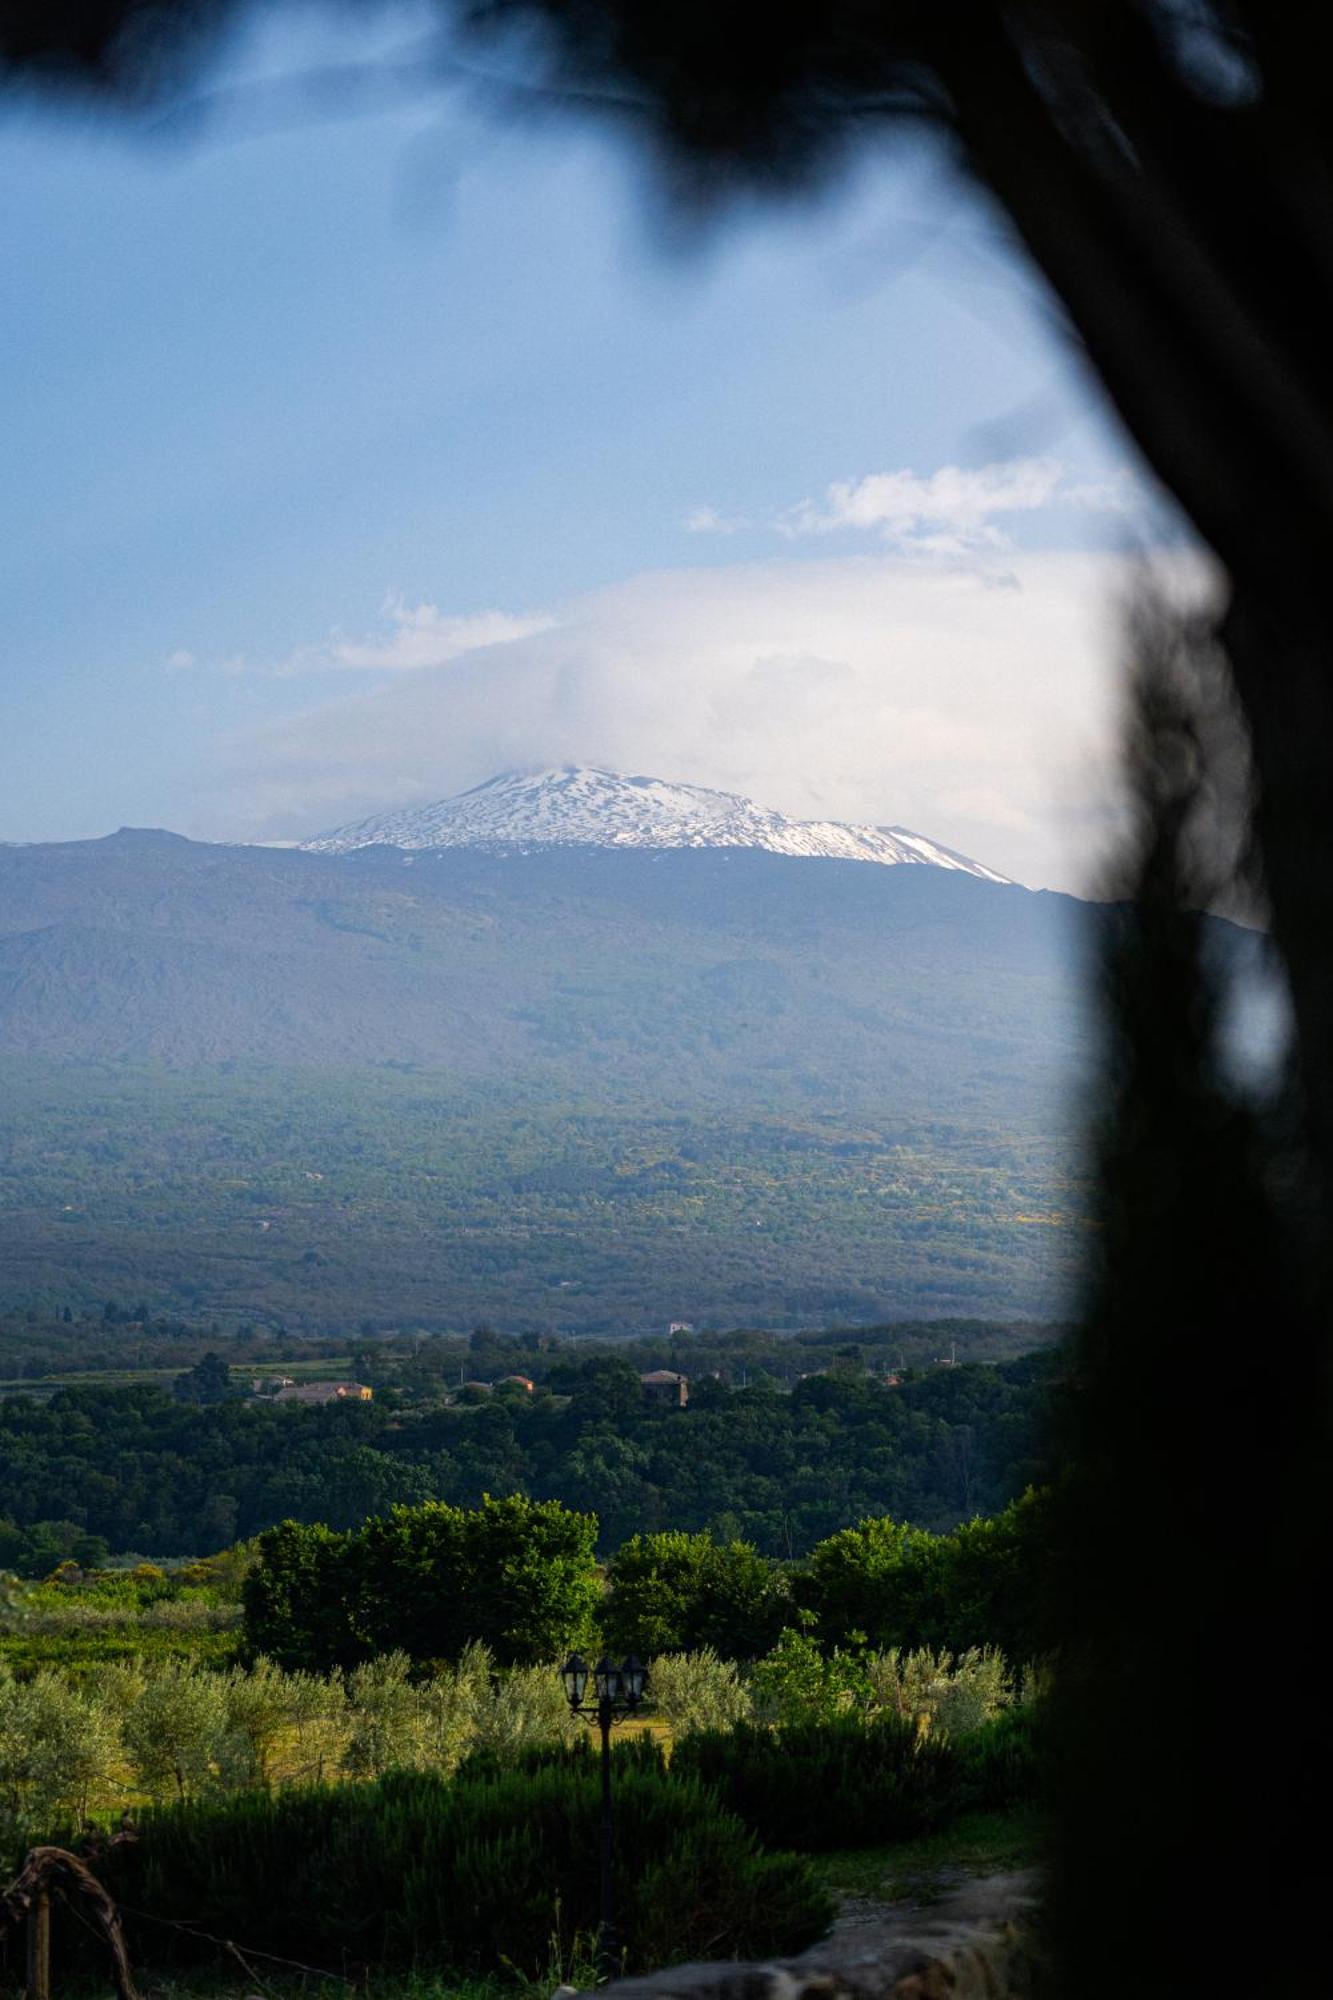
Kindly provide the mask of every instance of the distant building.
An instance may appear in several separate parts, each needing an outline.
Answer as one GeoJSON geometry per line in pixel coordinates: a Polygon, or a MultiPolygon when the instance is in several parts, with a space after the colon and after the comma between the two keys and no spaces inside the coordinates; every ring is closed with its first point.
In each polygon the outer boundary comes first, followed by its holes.
{"type": "Polygon", "coordinates": [[[277,1391],[275,1401],[319,1405],[345,1401],[366,1403],[373,1399],[373,1390],[368,1386],[353,1382],[316,1381],[304,1383],[289,1382],[277,1391]]]}
{"type": "Polygon", "coordinates": [[[251,1392],[257,1396],[274,1397],[282,1390],[294,1386],[294,1379],[281,1375],[270,1375],[251,1379],[251,1392]]]}
{"type": "Polygon", "coordinates": [[[534,1380],[520,1373],[514,1373],[503,1377],[497,1386],[503,1386],[507,1384],[518,1385],[530,1394],[534,1392],[535,1386],[534,1380]]]}
{"type": "Polygon", "coordinates": [[[689,1381],[687,1375],[664,1369],[641,1374],[639,1379],[646,1398],[651,1402],[683,1408],[689,1403],[689,1381]]]}
{"type": "Polygon", "coordinates": [[[693,1323],[681,1321],[671,1321],[668,1326],[667,1331],[668,1337],[680,1334],[691,1334],[694,1330],[693,1323]]]}

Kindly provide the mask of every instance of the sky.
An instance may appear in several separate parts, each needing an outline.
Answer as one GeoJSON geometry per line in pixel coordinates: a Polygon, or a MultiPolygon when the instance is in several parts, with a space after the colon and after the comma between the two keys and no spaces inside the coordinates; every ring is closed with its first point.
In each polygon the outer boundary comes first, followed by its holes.
{"type": "Polygon", "coordinates": [[[567,117],[518,116],[473,74],[422,75],[420,10],[405,4],[354,30],[333,11],[267,8],[232,39],[188,106],[145,127],[0,102],[0,375],[6,387],[0,474],[1,840],[83,839],[126,825],[164,825],[203,839],[299,840],[371,811],[443,797],[503,770],[577,761],[730,789],[796,815],[909,825],[1034,885],[1085,887],[1108,822],[1116,708],[1115,613],[1136,548],[1180,539],[996,218],[927,146],[901,141],[864,158],[816,203],[733,214],[700,236],[675,226],[624,140],[567,117]],[[329,116],[330,66],[355,80],[354,107],[329,116]]]}

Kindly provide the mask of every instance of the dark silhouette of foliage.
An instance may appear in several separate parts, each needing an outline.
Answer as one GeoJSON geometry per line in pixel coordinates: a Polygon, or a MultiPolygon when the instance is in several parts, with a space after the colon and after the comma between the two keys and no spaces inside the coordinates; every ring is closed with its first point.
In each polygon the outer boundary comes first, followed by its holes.
{"type": "Polygon", "coordinates": [[[1246,1856],[1257,1919],[1274,1942],[1271,1975],[1298,1962],[1324,1863],[1319,1826],[1332,1764],[1328,1719],[1312,1715],[1299,1755],[1236,1755],[1235,1650],[1279,1637],[1288,1671],[1300,1683],[1321,1673],[1319,1586],[1333,1553],[1326,1474],[1327,1383],[1308,1372],[1326,1349],[1319,1183],[1295,1086],[1261,1095],[1238,1084],[1226,1061],[1226,997],[1205,947],[1201,907],[1243,888],[1248,832],[1244,747],[1208,627],[1149,605],[1134,626],[1135,710],[1130,766],[1137,815],[1122,922],[1108,934],[1102,969],[1106,1085],[1097,1145],[1102,1193],[1098,1247],[1064,1420],[1065,1476],[1055,1512],[1052,1613],[1063,1647],[1052,1700],[1057,1770],[1051,1923],[1065,1964],[1080,1963],[1080,1993],[1109,1998],[1131,1980],[1143,1994],[1221,1990],[1228,1978],[1224,1937],[1189,1921],[1246,1856]],[[1106,1888],[1130,1856],[1149,1893],[1124,1941],[1105,1937],[1106,1888]],[[1263,1431],[1249,1429],[1260,1328],[1277,1351],[1263,1431]],[[1184,1704],[1161,1697],[1174,1678],[1190,1695],[1184,1704]],[[1091,1963],[1086,1940],[1107,1944],[1091,1963]]]}
{"type": "MultiPolygon", "coordinates": [[[[593,1762],[449,1782],[434,1774],[394,1773],[377,1783],[229,1797],[141,1815],[137,1843],[108,1857],[106,1887],[129,1911],[134,1958],[161,1964],[171,1936],[141,1917],[188,1912],[194,1927],[320,1966],[430,1967],[462,1974],[516,1970],[534,1980],[546,1972],[554,1933],[565,1952],[596,1929],[599,1780],[593,1762]]],[[[800,1949],[824,1931],[833,1910],[806,1863],[794,1855],[765,1854],[747,1829],[698,1786],[650,1769],[621,1766],[615,1791],[619,1839],[636,1864],[622,1873],[620,1915],[632,1969],[716,1951],[754,1958],[800,1949]]],[[[188,1961],[210,1956],[211,1947],[177,1931],[173,1949],[188,1961]]]]}
{"type": "Polygon", "coordinates": [[[225,1401],[233,1392],[229,1363],[214,1351],[209,1351],[191,1368],[177,1377],[173,1385],[173,1392],[179,1400],[204,1405],[212,1405],[225,1401]]]}
{"type": "Polygon", "coordinates": [[[885,1716],[869,1723],[856,1716],[845,1720],[790,1724],[778,1730],[743,1723],[726,1732],[697,1732],[685,1737],[673,1750],[672,1773],[703,1782],[766,1842],[815,1852],[907,1840],[943,1824],[963,1809],[965,1801],[962,1754],[949,1737],[921,1736],[914,1721],[885,1716]]]}
{"type": "Polygon", "coordinates": [[[1045,1702],[1029,1702],[1008,1708],[956,1742],[961,1762],[961,1790],[968,1809],[1001,1810],[1032,1804],[1050,1795],[1051,1783],[1045,1702]]]}

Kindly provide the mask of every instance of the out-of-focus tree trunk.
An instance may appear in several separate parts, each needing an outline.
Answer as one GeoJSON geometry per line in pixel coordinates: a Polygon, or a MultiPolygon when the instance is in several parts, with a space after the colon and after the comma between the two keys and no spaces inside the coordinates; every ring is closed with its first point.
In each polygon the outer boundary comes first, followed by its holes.
{"type": "Polygon", "coordinates": [[[1133,6],[1087,9],[1104,34],[1061,34],[1063,9],[1054,9],[1044,66],[1005,17],[1034,18],[1039,10],[980,8],[977,41],[952,62],[943,40],[937,53],[975,175],[1001,202],[1063,306],[1101,382],[1151,468],[1223,562],[1232,604],[1222,632],[1253,743],[1259,783],[1257,831],[1263,849],[1275,934],[1289,970],[1308,1114],[1321,1158],[1333,1162],[1333,790],[1326,775],[1333,752],[1333,612],[1326,583],[1333,560],[1333,192],[1326,154],[1329,133],[1314,134],[1293,107],[1264,102],[1226,109],[1190,98],[1133,6]]]}
{"type": "Polygon", "coordinates": [[[1222,660],[1206,624],[1146,603],[1134,618],[1135,710],[1125,763],[1137,820],[1104,932],[1100,971],[1103,1089],[1094,1140],[1098,1190],[1085,1311],[1076,1341],[1056,1503],[1051,1610],[1060,1656],[1050,1707],[1055,1757],[1049,1911],[1059,1994],[1086,2000],[1167,2000],[1224,1993],[1239,1982],[1273,1993],[1317,1988],[1327,1977],[1319,1909],[1328,1853],[1322,1802],[1333,1774],[1333,1744],[1326,1707],[1293,1692],[1322,1681],[1322,1589],[1333,1545],[1327,1484],[1328,1403],[1322,1181],[1296,1091],[1254,1102],[1229,1074],[1222,1052],[1228,940],[1199,908],[1231,886],[1214,861],[1243,848],[1245,796],[1228,786],[1236,765],[1222,660]]]}

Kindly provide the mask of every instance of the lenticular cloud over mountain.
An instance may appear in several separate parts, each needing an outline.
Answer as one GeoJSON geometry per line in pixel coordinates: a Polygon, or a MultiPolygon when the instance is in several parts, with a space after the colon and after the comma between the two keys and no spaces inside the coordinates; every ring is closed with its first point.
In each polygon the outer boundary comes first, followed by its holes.
{"type": "Polygon", "coordinates": [[[642,574],[556,605],[545,629],[359,687],[344,678],[335,697],[316,683],[289,713],[218,741],[219,766],[184,831],[221,840],[310,841],[373,816],[453,798],[497,773],[544,773],[567,766],[684,779],[778,809],[795,820],[871,829],[917,827],[946,849],[976,855],[1007,876],[1063,888],[1083,887],[1106,825],[1104,771],[1114,732],[1113,680],[1101,667],[1101,610],[1121,573],[1108,557],[1014,557],[1015,589],[990,589],[971,576],[894,558],[803,559],[642,574]]]}
{"type": "Polygon", "coordinates": [[[380,813],[331,831],[303,844],[308,851],[339,854],[377,845],[415,851],[465,847],[520,851],[542,846],[668,849],[693,848],[752,848],[795,857],[849,859],[884,865],[931,865],[999,883],[1009,878],[967,857],[904,828],[798,820],[732,793],[578,766],[531,772],[505,772],[470,790],[433,804],[380,813]]]}

